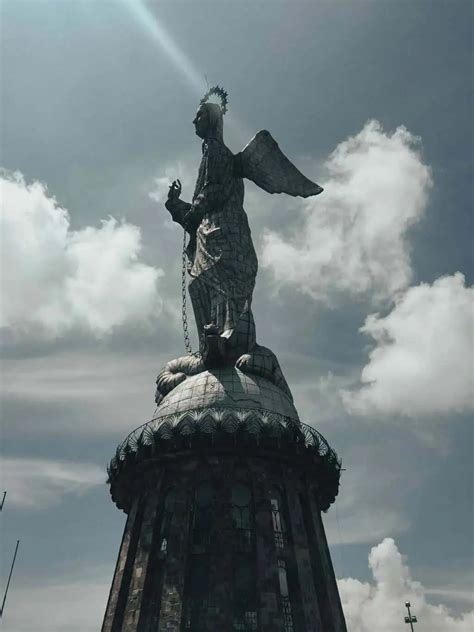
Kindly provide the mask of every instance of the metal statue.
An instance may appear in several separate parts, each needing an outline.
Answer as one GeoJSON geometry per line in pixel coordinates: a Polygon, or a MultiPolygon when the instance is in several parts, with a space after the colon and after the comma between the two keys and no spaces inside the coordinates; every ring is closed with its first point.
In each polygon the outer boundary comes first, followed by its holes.
{"type": "Polygon", "coordinates": [[[190,203],[181,200],[181,181],[175,180],[170,187],[166,207],[175,222],[179,223],[190,236],[186,250],[190,280],[189,289],[200,342],[199,353],[172,360],[158,377],[158,400],[187,376],[213,367],[232,364],[244,372],[255,373],[273,381],[292,397],[275,356],[270,350],[257,344],[251,305],[258,265],[247,216],[243,207],[244,193],[243,178],[248,178],[269,193],[286,193],[292,196],[308,197],[322,192],[322,188],[305,177],[284,155],[268,131],[260,131],[240,153],[235,156],[223,142],[223,116],[227,108],[227,94],[219,86],[210,89],[202,100],[193,121],[196,135],[202,139],[202,158],[193,197],[190,203]],[[211,103],[207,100],[213,93],[220,97],[221,104],[211,103]]]}

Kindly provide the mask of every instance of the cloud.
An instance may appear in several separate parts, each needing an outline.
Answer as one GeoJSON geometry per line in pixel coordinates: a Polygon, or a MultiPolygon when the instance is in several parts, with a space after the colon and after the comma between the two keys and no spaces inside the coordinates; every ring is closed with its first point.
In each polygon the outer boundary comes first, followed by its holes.
{"type": "MultiPolygon", "coordinates": [[[[439,596],[444,598],[451,599],[457,602],[462,602],[466,603],[473,604],[474,600],[474,594],[472,590],[464,589],[466,590],[461,590],[457,588],[428,588],[428,586],[425,590],[425,594],[430,595],[439,596]]],[[[465,584],[466,585],[472,584],[472,574],[470,578],[469,576],[465,584]]]]}
{"type": "MultiPolygon", "coordinates": [[[[162,171],[163,175],[158,176],[154,178],[154,188],[149,193],[149,197],[160,204],[164,204],[167,200],[169,188],[173,180],[179,179],[183,187],[183,192],[186,185],[190,186],[197,174],[193,175],[193,171],[196,171],[191,164],[191,160],[178,160],[178,161],[165,167],[162,171]]],[[[186,194],[182,195],[183,199],[187,199],[186,194]]]]}
{"type": "MultiPolygon", "coordinates": [[[[356,447],[344,454],[343,466],[348,471],[342,473],[338,497],[335,504],[323,518],[325,527],[330,545],[373,544],[389,533],[394,535],[406,532],[411,525],[404,509],[404,495],[410,478],[413,474],[413,469],[406,464],[405,468],[394,467],[391,456],[385,455],[385,470],[382,462],[384,456],[378,446],[370,446],[370,460],[366,460],[368,445],[356,447]]],[[[397,445],[392,442],[389,447],[397,445]]]]}
{"type": "Polygon", "coordinates": [[[407,613],[404,606],[406,601],[410,601],[412,613],[416,615],[421,629],[433,632],[470,632],[474,625],[474,611],[465,613],[458,618],[454,617],[444,605],[432,605],[426,602],[427,591],[421,583],[412,579],[410,570],[392,538],[385,538],[381,543],[371,549],[369,556],[369,564],[373,577],[373,583],[367,583],[351,578],[340,579],[338,583],[349,632],[371,632],[374,628],[386,632],[397,632],[405,626],[404,617],[407,613]]]}
{"type": "Polygon", "coordinates": [[[3,618],[4,628],[10,632],[65,632],[95,632],[100,628],[104,614],[114,568],[98,567],[79,571],[74,574],[66,575],[52,579],[42,578],[33,585],[15,583],[14,576],[7,601],[3,618]]]}
{"type": "Polygon", "coordinates": [[[100,354],[75,351],[24,359],[7,359],[2,362],[2,391],[5,399],[12,399],[23,402],[29,401],[37,404],[42,401],[57,403],[63,402],[70,406],[77,402],[83,405],[87,401],[92,402],[117,400],[123,394],[126,398],[139,400],[147,389],[153,402],[155,375],[167,359],[160,351],[150,354],[144,352],[112,353],[102,350],[100,354]]]}
{"type": "Polygon", "coordinates": [[[21,173],[12,174],[4,171],[1,178],[3,204],[0,229],[2,237],[2,274],[1,279],[2,303],[2,326],[21,331],[39,332],[51,336],[59,336],[74,328],[81,328],[96,336],[100,336],[125,323],[145,323],[161,310],[161,301],[157,291],[157,281],[163,272],[140,261],[141,237],[139,228],[123,221],[119,222],[112,217],[102,221],[100,227],[86,227],[79,230],[71,230],[69,214],[49,195],[45,186],[38,182],[27,184],[21,173]]]}
{"type": "Polygon", "coordinates": [[[95,464],[19,457],[15,458],[2,458],[0,462],[0,470],[2,477],[1,489],[6,489],[8,493],[6,502],[28,509],[43,509],[59,502],[62,496],[72,493],[80,494],[97,485],[103,485],[106,478],[104,470],[95,464]]]}
{"type": "Polygon", "coordinates": [[[288,237],[268,230],[264,235],[262,263],[273,272],[275,283],[279,286],[289,283],[315,299],[330,302],[337,293],[345,292],[351,295],[367,296],[376,301],[392,298],[410,283],[412,273],[407,235],[408,229],[421,218],[426,207],[431,183],[430,169],[423,163],[418,148],[419,140],[401,125],[392,134],[386,133],[377,121],[369,121],[359,134],[346,140],[340,144],[326,162],[329,179],[321,184],[325,190],[321,196],[306,200],[303,219],[288,237]]]}
{"type": "Polygon", "coordinates": [[[384,318],[375,313],[368,316],[361,331],[372,337],[377,346],[370,352],[368,364],[363,368],[360,379],[362,386],[357,390],[343,392],[343,398],[348,411],[359,414],[376,413],[400,414],[412,417],[466,411],[473,407],[474,395],[472,349],[474,329],[474,289],[465,286],[463,274],[459,273],[440,278],[431,285],[425,284],[410,288],[397,300],[392,311],[384,318]]]}
{"type": "MultiPolygon", "coordinates": [[[[340,579],[338,583],[347,624],[349,632],[372,632],[376,621],[376,629],[386,632],[399,632],[404,624],[405,609],[404,602],[410,600],[413,614],[417,616],[420,628],[432,632],[470,632],[474,621],[474,612],[467,612],[455,618],[444,605],[432,605],[425,600],[428,592],[421,583],[412,579],[411,572],[392,538],[386,538],[370,551],[369,564],[374,580],[370,583],[351,578],[340,579]]],[[[28,584],[16,585],[14,580],[7,602],[3,622],[9,632],[29,632],[33,629],[39,632],[95,632],[101,626],[114,569],[108,565],[85,569],[79,569],[73,574],[66,574],[50,580],[28,584]],[[82,607],[87,602],[87,608],[82,607]]]]}
{"type": "Polygon", "coordinates": [[[4,419],[3,434],[13,441],[18,441],[25,435],[32,437],[50,435],[57,437],[108,437],[115,442],[110,444],[111,448],[135,427],[150,419],[156,406],[154,399],[156,374],[171,356],[166,357],[166,351],[138,348],[135,352],[117,353],[102,350],[99,354],[85,350],[43,355],[36,358],[5,359],[2,365],[2,414],[4,419]]]}

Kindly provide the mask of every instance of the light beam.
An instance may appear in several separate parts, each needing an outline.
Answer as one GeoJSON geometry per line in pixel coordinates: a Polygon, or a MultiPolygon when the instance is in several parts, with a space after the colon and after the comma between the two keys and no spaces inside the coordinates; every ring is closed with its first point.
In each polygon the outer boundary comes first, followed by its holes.
{"type": "MultiPolygon", "coordinates": [[[[160,22],[158,17],[152,13],[143,0],[121,0],[133,16],[136,21],[143,29],[157,46],[163,51],[177,69],[196,95],[201,98],[207,90],[204,74],[199,72],[195,67],[192,62],[166,30],[160,22]]],[[[235,143],[242,145],[248,142],[252,134],[233,113],[227,113],[225,126],[230,133],[235,143]]]]}
{"type": "Polygon", "coordinates": [[[122,0],[124,4],[129,10],[137,21],[160,48],[169,58],[180,72],[182,76],[198,96],[202,96],[206,90],[204,77],[197,70],[191,61],[167,32],[160,22],[156,15],[154,15],[142,0],[122,0]]]}

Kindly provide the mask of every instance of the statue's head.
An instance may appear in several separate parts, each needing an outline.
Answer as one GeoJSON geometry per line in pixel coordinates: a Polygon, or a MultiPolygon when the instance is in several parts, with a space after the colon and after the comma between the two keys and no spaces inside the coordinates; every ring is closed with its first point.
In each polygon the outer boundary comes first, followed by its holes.
{"type": "Polygon", "coordinates": [[[218,86],[211,87],[201,100],[200,104],[193,122],[196,134],[202,139],[215,138],[223,142],[223,116],[227,110],[227,92],[218,86]],[[221,101],[220,105],[208,102],[210,95],[216,95],[221,101]]]}
{"type": "Polygon", "coordinates": [[[223,141],[223,116],[221,108],[219,105],[212,103],[203,103],[198,109],[195,117],[193,121],[196,135],[203,139],[214,138],[223,141]]]}

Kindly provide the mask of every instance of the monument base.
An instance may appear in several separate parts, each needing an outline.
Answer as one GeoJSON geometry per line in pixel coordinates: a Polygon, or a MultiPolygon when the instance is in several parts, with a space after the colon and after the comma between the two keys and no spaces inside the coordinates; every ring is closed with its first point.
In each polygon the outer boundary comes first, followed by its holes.
{"type": "Polygon", "coordinates": [[[102,632],[186,631],[346,632],[345,624],[321,516],[336,497],[341,464],[321,434],[299,421],[291,400],[272,383],[262,378],[250,378],[236,369],[223,369],[189,378],[173,390],[160,405],[157,418],[134,431],[119,448],[108,470],[113,501],[128,515],[104,621],[102,632]]]}

